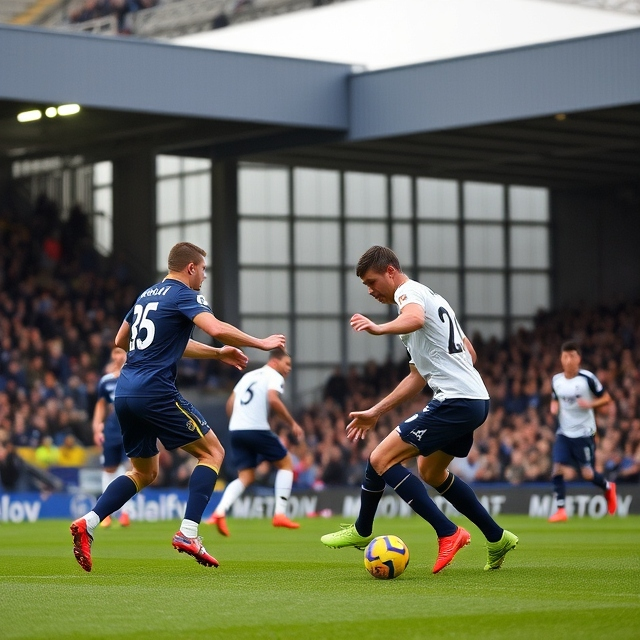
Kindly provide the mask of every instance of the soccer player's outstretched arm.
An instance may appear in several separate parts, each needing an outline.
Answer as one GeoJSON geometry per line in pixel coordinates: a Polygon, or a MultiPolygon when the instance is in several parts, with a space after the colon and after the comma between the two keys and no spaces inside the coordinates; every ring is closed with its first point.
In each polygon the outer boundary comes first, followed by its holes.
{"type": "Polygon", "coordinates": [[[419,329],[424,325],[425,319],[425,312],[423,307],[415,303],[411,303],[406,305],[395,319],[389,322],[378,325],[362,314],[356,314],[350,319],[350,324],[353,329],[358,332],[365,331],[373,335],[398,335],[411,333],[419,329]]]}
{"type": "Polygon", "coordinates": [[[194,324],[211,336],[224,343],[236,347],[252,347],[267,351],[277,348],[285,348],[286,340],[284,335],[280,334],[275,334],[263,339],[257,338],[245,333],[236,327],[228,323],[219,320],[212,313],[206,312],[201,312],[193,318],[194,324]]]}

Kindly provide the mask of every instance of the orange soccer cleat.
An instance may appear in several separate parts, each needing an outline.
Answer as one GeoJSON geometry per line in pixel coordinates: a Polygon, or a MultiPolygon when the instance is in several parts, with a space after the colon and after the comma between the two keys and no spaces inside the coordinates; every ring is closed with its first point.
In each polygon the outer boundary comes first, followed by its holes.
{"type": "Polygon", "coordinates": [[[458,527],[457,531],[450,536],[443,537],[438,539],[439,549],[438,556],[433,568],[434,575],[439,572],[452,562],[457,552],[466,545],[470,544],[471,538],[469,533],[461,527],[458,527]]]}
{"type": "Polygon", "coordinates": [[[101,521],[99,526],[103,528],[108,528],[111,526],[112,522],[111,516],[107,516],[104,520],[101,521]]]}
{"type": "Polygon", "coordinates": [[[88,533],[86,520],[83,517],[71,523],[70,530],[73,537],[74,553],[76,560],[85,571],[90,572],[92,568],[91,547],[94,538],[88,533]]]}
{"type": "Polygon", "coordinates": [[[206,524],[215,525],[217,529],[220,534],[226,537],[230,536],[229,530],[227,526],[226,519],[224,515],[220,516],[214,513],[206,522],[206,524]]]}
{"type": "Polygon", "coordinates": [[[174,536],[172,542],[173,547],[180,553],[186,553],[194,558],[200,564],[207,567],[219,567],[219,562],[207,552],[203,545],[200,537],[190,538],[186,536],[179,530],[174,536]]]}
{"type": "Polygon", "coordinates": [[[605,490],[605,498],[607,502],[608,512],[611,515],[615,515],[617,507],[617,493],[616,484],[613,482],[609,482],[609,488],[605,490]]]}
{"type": "Polygon", "coordinates": [[[126,527],[130,526],[130,517],[127,512],[122,512],[118,519],[119,522],[122,527],[126,527]]]}
{"type": "Polygon", "coordinates": [[[292,529],[296,529],[300,527],[300,524],[289,520],[285,514],[275,514],[272,519],[272,523],[274,527],[279,527],[292,529]]]}
{"type": "Polygon", "coordinates": [[[567,522],[568,518],[565,507],[560,507],[555,513],[548,518],[548,522],[552,523],[561,522],[567,522]]]}

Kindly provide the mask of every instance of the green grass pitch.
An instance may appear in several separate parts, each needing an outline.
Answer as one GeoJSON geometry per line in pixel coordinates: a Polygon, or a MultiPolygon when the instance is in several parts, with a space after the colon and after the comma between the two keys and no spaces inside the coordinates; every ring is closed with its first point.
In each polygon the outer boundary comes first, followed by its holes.
{"type": "Polygon", "coordinates": [[[324,639],[464,638],[483,639],[596,639],[619,640],[640,638],[640,517],[571,520],[555,525],[522,516],[502,516],[500,523],[521,537],[517,550],[510,552],[501,571],[484,572],[485,552],[483,536],[463,518],[458,521],[472,532],[472,544],[459,552],[454,563],[437,576],[430,574],[437,547],[434,531],[418,518],[377,520],[375,533],[400,535],[410,549],[411,561],[405,573],[394,581],[375,581],[364,569],[362,552],[353,549],[329,550],[318,541],[320,536],[337,528],[340,518],[303,520],[300,530],[273,529],[269,520],[229,520],[232,537],[223,539],[211,526],[200,525],[206,548],[222,563],[219,569],[205,568],[170,546],[178,522],[135,523],[129,528],[98,529],[93,547],[94,571],[86,574],[74,560],[67,521],[51,520],[28,524],[0,523],[0,638],[139,638],[324,639]]]}

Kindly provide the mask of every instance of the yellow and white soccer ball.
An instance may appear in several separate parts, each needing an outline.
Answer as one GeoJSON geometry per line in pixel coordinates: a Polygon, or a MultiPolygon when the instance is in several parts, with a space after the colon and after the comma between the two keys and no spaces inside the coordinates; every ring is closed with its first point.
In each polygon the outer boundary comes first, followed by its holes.
{"type": "Polygon", "coordinates": [[[409,562],[409,552],[408,548],[400,538],[394,535],[387,535],[374,538],[367,546],[364,553],[364,565],[368,572],[376,579],[391,579],[399,576],[404,572],[409,562]]]}

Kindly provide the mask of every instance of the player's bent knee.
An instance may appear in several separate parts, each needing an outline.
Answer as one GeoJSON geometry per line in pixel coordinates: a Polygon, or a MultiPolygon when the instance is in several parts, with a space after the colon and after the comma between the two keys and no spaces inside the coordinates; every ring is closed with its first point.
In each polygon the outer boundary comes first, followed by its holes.
{"type": "Polygon", "coordinates": [[[391,465],[391,461],[387,455],[386,455],[377,448],[371,453],[369,460],[372,466],[378,475],[381,475],[386,472],[391,465]]]}

